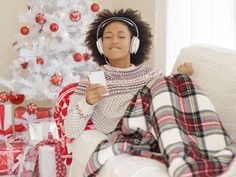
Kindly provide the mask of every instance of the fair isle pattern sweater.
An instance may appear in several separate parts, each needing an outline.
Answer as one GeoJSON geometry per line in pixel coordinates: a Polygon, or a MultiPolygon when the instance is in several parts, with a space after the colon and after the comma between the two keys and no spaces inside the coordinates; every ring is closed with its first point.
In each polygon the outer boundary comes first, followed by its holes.
{"type": "Polygon", "coordinates": [[[65,125],[65,132],[68,137],[75,138],[81,135],[85,128],[89,119],[92,119],[95,129],[105,134],[111,133],[116,127],[123,115],[132,97],[147,83],[155,77],[159,77],[164,76],[160,71],[152,67],[143,65],[137,66],[132,65],[131,67],[127,68],[116,68],[108,65],[104,65],[99,68],[105,73],[107,88],[108,86],[109,95],[103,97],[99,102],[94,105],[89,105],[86,101],[85,94],[89,81],[87,76],[82,79],[79,84],[77,89],[73,95],[71,95],[68,110],[67,116],[64,123],[65,125]]]}

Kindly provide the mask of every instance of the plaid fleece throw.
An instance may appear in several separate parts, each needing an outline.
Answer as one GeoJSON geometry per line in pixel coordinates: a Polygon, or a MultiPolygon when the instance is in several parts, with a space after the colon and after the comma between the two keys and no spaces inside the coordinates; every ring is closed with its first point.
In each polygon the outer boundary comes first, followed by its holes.
{"type": "Polygon", "coordinates": [[[202,177],[217,176],[225,172],[236,153],[236,141],[232,141],[224,129],[212,104],[206,95],[202,91],[187,75],[177,74],[163,78],[156,78],[146,85],[135,95],[128,107],[122,119],[122,125],[109,135],[109,139],[100,143],[95,151],[90,158],[85,171],[84,176],[92,177],[96,175],[106,160],[115,155],[122,153],[126,153],[145,157],[155,159],[162,162],[167,166],[170,177],[202,177]]]}

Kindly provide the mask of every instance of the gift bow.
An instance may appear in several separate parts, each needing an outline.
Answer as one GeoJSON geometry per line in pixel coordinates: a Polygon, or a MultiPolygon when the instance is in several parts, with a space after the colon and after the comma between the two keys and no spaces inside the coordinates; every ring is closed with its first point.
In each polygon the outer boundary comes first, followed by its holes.
{"type": "Polygon", "coordinates": [[[30,146],[26,146],[24,150],[23,154],[19,154],[16,159],[18,160],[14,165],[12,169],[13,171],[17,169],[18,165],[19,166],[18,173],[17,172],[17,177],[20,177],[21,173],[23,172],[24,168],[29,171],[33,171],[35,167],[35,162],[25,162],[26,156],[26,155],[28,152],[32,147],[30,146]]]}

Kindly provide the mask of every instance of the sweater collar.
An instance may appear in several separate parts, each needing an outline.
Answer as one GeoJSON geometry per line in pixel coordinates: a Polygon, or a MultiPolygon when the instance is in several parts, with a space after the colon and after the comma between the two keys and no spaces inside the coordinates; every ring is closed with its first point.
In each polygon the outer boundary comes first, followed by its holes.
{"type": "Polygon", "coordinates": [[[131,64],[131,66],[127,68],[122,68],[114,67],[110,65],[106,64],[107,65],[103,65],[104,69],[108,71],[131,71],[137,68],[138,67],[133,64],[131,64]]]}

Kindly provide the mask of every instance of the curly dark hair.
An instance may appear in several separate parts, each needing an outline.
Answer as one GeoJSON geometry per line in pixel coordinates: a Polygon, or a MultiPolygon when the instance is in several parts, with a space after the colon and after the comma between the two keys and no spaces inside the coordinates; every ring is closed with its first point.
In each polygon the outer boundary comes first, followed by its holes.
{"type": "MultiPolygon", "coordinates": [[[[98,13],[97,17],[90,25],[89,29],[86,34],[85,43],[88,49],[92,51],[91,56],[93,57],[93,61],[94,61],[100,65],[102,65],[106,64],[105,60],[103,55],[100,54],[98,50],[96,44],[97,36],[97,30],[100,24],[105,20],[112,17],[123,17],[127,18],[131,20],[136,24],[139,31],[139,37],[140,43],[139,48],[136,54],[131,54],[131,63],[135,65],[139,65],[141,64],[148,59],[148,56],[150,52],[152,45],[152,37],[150,25],[143,21],[141,18],[140,12],[136,10],[129,9],[123,10],[125,9],[116,10],[112,12],[107,9],[106,9],[98,13]]],[[[129,29],[132,35],[132,36],[137,34],[134,28],[124,22],[123,22],[129,29]]],[[[99,37],[103,36],[104,28],[102,28],[99,33],[99,37]]]]}

